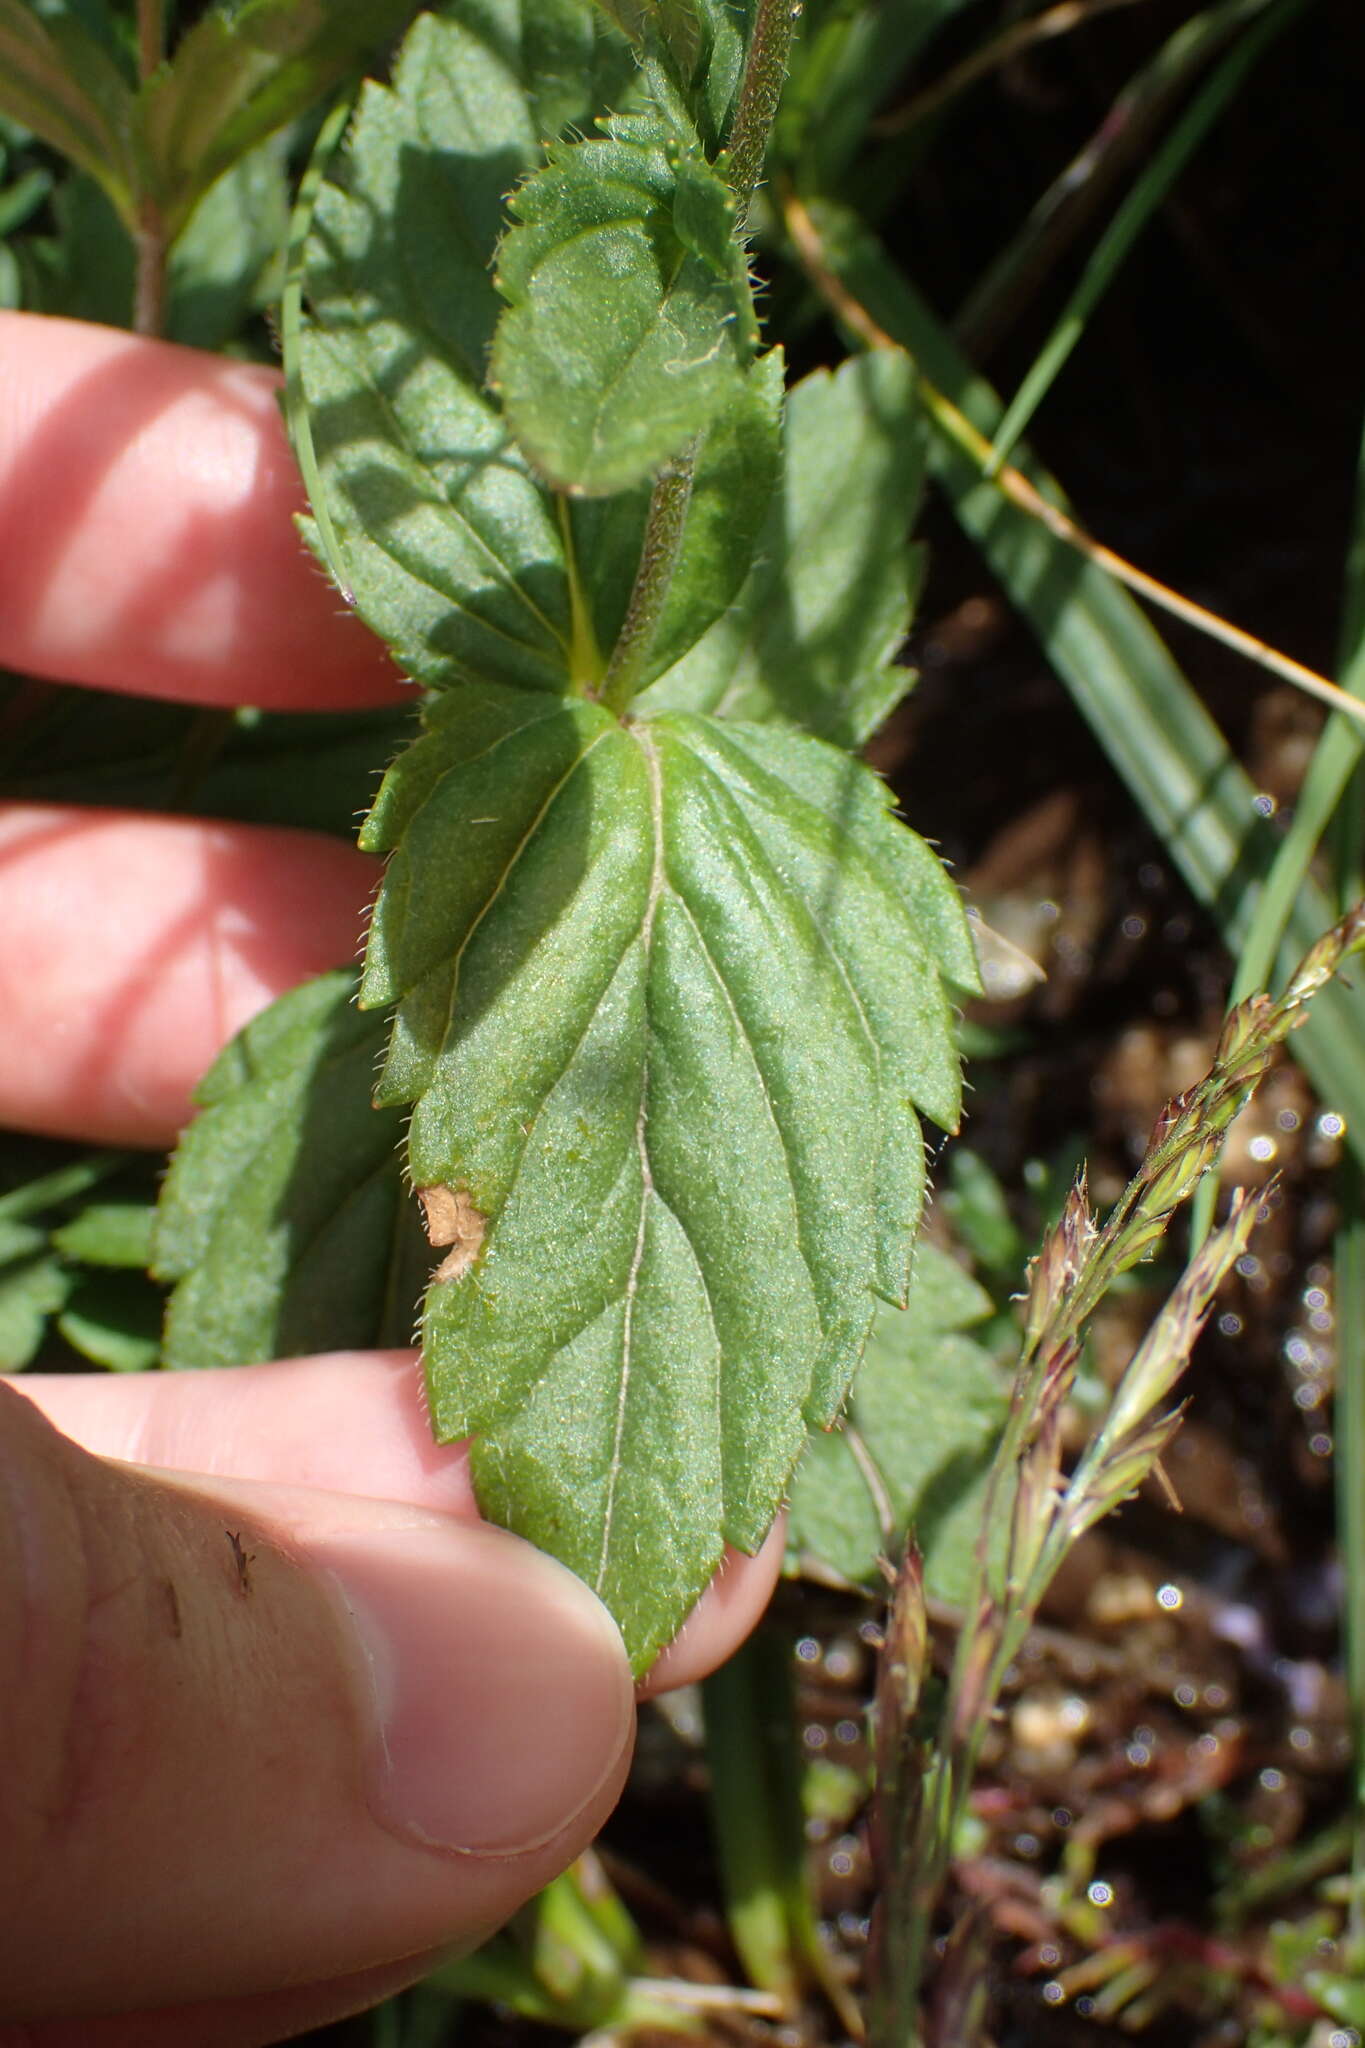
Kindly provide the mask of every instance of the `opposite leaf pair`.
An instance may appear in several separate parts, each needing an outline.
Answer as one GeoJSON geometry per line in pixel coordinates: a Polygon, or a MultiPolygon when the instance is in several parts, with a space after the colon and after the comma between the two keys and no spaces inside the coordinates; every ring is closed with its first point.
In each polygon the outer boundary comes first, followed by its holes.
{"type": "MultiPolygon", "coordinates": [[[[423,1334],[433,1419],[443,1439],[475,1432],[474,1474],[484,1510],[565,1559],[608,1599],[638,1667],[674,1632],[730,1541],[754,1548],[779,1505],[807,1430],[838,1415],[879,1295],[904,1300],[924,1184],[917,1107],[952,1128],[960,1093],[948,989],[976,986],[975,956],[957,896],[930,850],[891,818],[886,791],[860,763],[792,725],[856,745],[910,680],[890,664],[910,616],[906,532],[920,480],[907,364],[894,356],[808,380],[782,409],[780,357],[755,357],[746,257],[720,171],[716,25],[700,18],[690,83],[666,49],[644,59],[578,0],[460,0],[414,26],[389,88],[367,87],[343,161],[320,193],[305,262],[309,316],[292,369],[315,505],[343,584],[413,677],[434,689],[423,736],[390,770],[362,842],[392,855],[371,932],[361,1002],[397,1008],[374,1123],[411,1103],[407,1161],[414,1186],[449,1188],[483,1230],[473,1263],[430,1289],[423,1334]],[[651,531],[651,471],[675,457],[692,484],[647,642],[636,649],[628,711],[602,700],[651,531]],[[610,113],[605,141],[564,140],[610,113]]],[[[201,1175],[228,1158],[236,1127],[224,1099],[188,1139],[201,1175]]],[[[196,1256],[177,1215],[173,1175],[162,1266],[185,1274],[196,1256]]],[[[296,1131],[321,1107],[314,1086],[272,1083],[296,1131]]],[[[195,1352],[189,1273],[171,1318],[182,1353],[195,1352]]],[[[284,1196],[292,1173],[276,1117],[267,1183],[284,1196]]],[[[335,990],[317,1002],[316,1030],[338,1032],[335,990]]]]}

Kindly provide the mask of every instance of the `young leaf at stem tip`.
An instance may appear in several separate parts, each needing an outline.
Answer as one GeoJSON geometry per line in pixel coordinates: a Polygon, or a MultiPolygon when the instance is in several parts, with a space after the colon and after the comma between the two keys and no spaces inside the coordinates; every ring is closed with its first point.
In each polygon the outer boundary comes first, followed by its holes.
{"type": "Polygon", "coordinates": [[[681,451],[734,395],[758,341],[745,253],[735,236],[736,198],[707,162],[694,135],[679,135],[653,115],[611,120],[605,139],[552,147],[546,167],[510,195],[515,223],[498,248],[497,283],[507,302],[494,342],[489,379],[520,446],[547,479],[561,489],[599,496],[636,485],[681,451]]]}

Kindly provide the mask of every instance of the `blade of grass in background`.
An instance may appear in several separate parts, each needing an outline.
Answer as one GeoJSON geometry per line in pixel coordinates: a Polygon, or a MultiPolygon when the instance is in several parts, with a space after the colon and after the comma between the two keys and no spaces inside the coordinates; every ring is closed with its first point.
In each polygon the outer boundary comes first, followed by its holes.
{"type": "MultiPolygon", "coordinates": [[[[1324,725],[1294,805],[1293,819],[1260,890],[1237,960],[1229,992],[1229,1009],[1267,983],[1316,853],[1332,827],[1333,875],[1327,886],[1331,900],[1340,911],[1357,898],[1362,888],[1359,840],[1365,789],[1360,786],[1359,765],[1365,746],[1365,734],[1351,718],[1334,712],[1324,725]],[[1352,802],[1342,802],[1354,779],[1352,802]]],[[[1365,701],[1365,445],[1361,443],[1353,540],[1348,554],[1338,675],[1343,688],[1365,701]]],[[[1190,1236],[1196,1246],[1208,1232],[1217,1198],[1217,1186],[1211,1179],[1200,1188],[1191,1209],[1190,1236]]],[[[1365,1453],[1365,1418],[1362,1414],[1360,1443],[1365,1453]]],[[[1365,1526],[1362,1522],[1362,1555],[1365,1559],[1365,1526]]]]}
{"type": "Polygon", "coordinates": [[[808,7],[792,60],[769,154],[770,165],[801,166],[823,191],[837,188],[862,146],[869,123],[893,83],[903,75],[941,27],[970,4],[970,0],[896,0],[892,5],[870,6],[863,0],[829,0],[808,7]]]}
{"type": "Polygon", "coordinates": [[[980,80],[1009,63],[1035,43],[1069,33],[1088,25],[1099,16],[1121,7],[1138,4],[1138,0],[1060,0],[1057,4],[1012,22],[980,44],[906,104],[870,123],[869,133],[882,136],[904,134],[927,120],[980,80]]]}
{"type": "Polygon", "coordinates": [[[787,2015],[797,2014],[804,1994],[819,1986],[848,2034],[860,2040],[863,2026],[855,1999],[832,1970],[822,1945],[806,1873],[804,1819],[791,1635],[778,1625],[764,1625],[723,1665],[703,1681],[702,1693],[712,1826],[732,1939],[752,1984],[775,1995],[787,2015]]]}
{"type": "MultiPolygon", "coordinates": [[[[930,386],[923,394],[931,425],[930,468],[965,530],[1012,601],[1033,628],[1045,653],[1197,899],[1214,913],[1229,947],[1241,946],[1278,844],[1257,806],[1255,791],[1223,737],[1146,616],[1121,585],[1012,503],[965,453],[937,396],[947,399],[987,438],[1000,421],[999,400],[962,355],[943,324],[890,262],[879,242],[849,210],[819,203],[810,207],[828,271],[888,336],[911,351],[930,386]]],[[[1348,1143],[1365,1163],[1365,990],[1335,983],[1325,990],[1310,1019],[1289,1043],[1324,1102],[1346,1118],[1348,1143]]],[[[1276,965],[1285,973],[1331,923],[1335,910],[1320,887],[1306,881],[1292,909],[1276,965]]],[[[1059,487],[1021,452],[1019,466],[1045,496],[1059,503],[1059,487]]]]}
{"type": "Polygon", "coordinates": [[[1199,91],[1122,202],[1095,247],[1063,311],[1008,406],[993,441],[990,473],[994,475],[1008,458],[1085,330],[1087,322],[1130,252],[1135,241],[1219,116],[1231,103],[1254,65],[1302,12],[1307,0],[1283,0],[1246,31],[1199,91]]]}
{"type": "Polygon", "coordinates": [[[1126,169],[1141,155],[1195,75],[1238,29],[1261,13],[1270,0],[1222,0],[1181,25],[1117,97],[1091,140],[1067,165],[1032,208],[1021,230],[985,270],[952,323],[954,335],[977,363],[983,361],[1072,244],[1126,169]]]}

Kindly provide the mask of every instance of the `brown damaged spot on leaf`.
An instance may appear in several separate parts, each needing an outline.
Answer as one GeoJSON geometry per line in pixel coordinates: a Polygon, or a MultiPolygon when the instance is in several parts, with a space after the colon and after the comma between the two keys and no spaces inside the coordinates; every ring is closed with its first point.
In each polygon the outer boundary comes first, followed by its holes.
{"type": "Polygon", "coordinates": [[[486,1235],[487,1219],[475,1206],[467,1191],[439,1184],[416,1190],[429,1243],[434,1247],[451,1247],[432,1275],[432,1285],[460,1279],[469,1271],[481,1252],[486,1235]]]}

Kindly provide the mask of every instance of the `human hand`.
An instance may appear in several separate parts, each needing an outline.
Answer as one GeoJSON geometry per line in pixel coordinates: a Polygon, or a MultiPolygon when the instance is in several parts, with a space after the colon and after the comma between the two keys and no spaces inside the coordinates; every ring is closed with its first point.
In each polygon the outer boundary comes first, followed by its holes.
{"type": "MultiPolygon", "coordinates": [[[[22,1377],[0,1394],[0,2048],[250,2048],[366,2005],[419,1976],[434,1957],[476,1943],[584,1847],[615,1802],[628,1764],[633,1717],[629,1672],[614,1625],[590,1593],[558,1565],[476,1518],[464,1454],[431,1443],[411,1354],[383,1352],[184,1375],[22,1377]]],[[[86,326],[0,313],[0,661],[38,675],[201,702],[318,709],[392,702],[407,686],[310,565],[287,522],[301,500],[268,372],[86,326]]],[[[164,1145],[190,1114],[189,1090],[225,1040],[268,1000],[351,956],[377,868],[354,848],[310,833],[46,806],[0,806],[6,945],[0,952],[0,1123],[109,1144],[164,1145]]],[[[651,1678],[653,1688],[700,1675],[740,1642],[767,1600],[779,1559],[772,1540],[758,1560],[732,1560],[651,1678]]]]}

